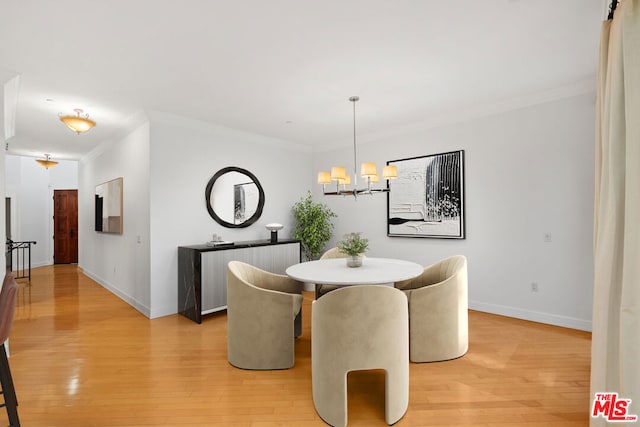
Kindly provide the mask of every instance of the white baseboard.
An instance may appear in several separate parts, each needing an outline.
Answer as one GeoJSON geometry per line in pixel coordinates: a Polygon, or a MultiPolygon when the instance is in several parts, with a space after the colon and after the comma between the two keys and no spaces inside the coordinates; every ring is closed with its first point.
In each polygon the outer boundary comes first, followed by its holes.
{"type": "Polygon", "coordinates": [[[173,305],[170,307],[166,307],[158,309],[152,309],[148,318],[153,319],[170,315],[173,315],[178,313],[176,306],[177,305],[173,305]]]}
{"type": "Polygon", "coordinates": [[[573,318],[565,316],[528,310],[514,307],[475,301],[469,301],[469,309],[510,317],[547,324],[585,331],[591,332],[592,328],[592,322],[588,320],[573,318]]]}
{"type": "MultiPolygon", "coordinates": [[[[39,262],[34,262],[30,265],[32,270],[36,268],[53,265],[53,262],[41,261],[39,262]]],[[[28,270],[28,265],[27,265],[24,270],[20,269],[11,269],[15,276],[16,275],[21,274],[25,274],[28,270]]],[[[12,268],[14,267],[18,267],[19,266],[13,265],[12,268]]]]}
{"type": "MultiPolygon", "coordinates": [[[[31,267],[31,269],[47,266],[53,265],[53,262],[47,261],[40,261],[36,262],[32,262],[31,267]]],[[[28,269],[28,265],[26,265],[24,270],[28,269]]],[[[17,265],[13,265],[12,267],[17,267],[17,265]]],[[[12,271],[16,271],[18,270],[14,270],[12,271]]]]}
{"type": "MultiPolygon", "coordinates": [[[[469,308],[474,310],[531,321],[590,332],[592,331],[592,322],[589,320],[580,319],[554,314],[529,310],[508,306],[476,301],[469,301],[469,308]]],[[[150,319],[171,315],[176,313],[176,307],[167,307],[152,310],[129,295],[123,292],[107,281],[87,270],[83,269],[83,273],[101,285],[132,306],[150,319]]],[[[306,291],[315,291],[315,285],[312,283],[304,283],[303,288],[306,291]]]]}
{"type": "Polygon", "coordinates": [[[39,262],[33,262],[31,266],[32,270],[34,268],[46,266],[53,265],[53,262],[49,261],[41,261],[39,262]]]}
{"type": "Polygon", "coordinates": [[[151,314],[151,310],[145,305],[141,303],[134,298],[120,290],[112,284],[91,272],[83,268],[81,272],[117,296],[140,312],[148,318],[152,318],[151,314]]]}

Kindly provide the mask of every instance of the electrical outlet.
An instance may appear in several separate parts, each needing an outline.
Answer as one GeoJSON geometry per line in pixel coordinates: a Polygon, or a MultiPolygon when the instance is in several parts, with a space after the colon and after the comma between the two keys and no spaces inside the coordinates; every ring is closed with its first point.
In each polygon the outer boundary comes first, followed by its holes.
{"type": "Polygon", "coordinates": [[[538,292],[538,283],[536,282],[532,282],[531,285],[531,292],[538,292]]]}

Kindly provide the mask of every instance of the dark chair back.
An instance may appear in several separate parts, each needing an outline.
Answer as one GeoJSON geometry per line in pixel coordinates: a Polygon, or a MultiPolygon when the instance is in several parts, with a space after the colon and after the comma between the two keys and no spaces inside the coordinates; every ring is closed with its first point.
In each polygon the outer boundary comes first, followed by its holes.
{"type": "Polygon", "coordinates": [[[16,305],[18,289],[18,285],[12,275],[6,275],[10,276],[9,280],[6,276],[0,294],[0,343],[4,343],[9,336],[13,321],[16,305]]]}

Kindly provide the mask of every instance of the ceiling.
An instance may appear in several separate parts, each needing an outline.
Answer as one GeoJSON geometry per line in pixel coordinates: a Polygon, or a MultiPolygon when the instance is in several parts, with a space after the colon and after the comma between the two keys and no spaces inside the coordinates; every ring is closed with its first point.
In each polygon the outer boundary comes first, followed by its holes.
{"type": "Polygon", "coordinates": [[[350,141],[352,113],[349,96],[360,95],[357,110],[359,138],[439,117],[453,117],[467,110],[521,99],[583,82],[582,87],[595,86],[599,33],[606,6],[604,0],[460,0],[447,2],[432,0],[269,0],[222,1],[216,0],[155,1],[151,0],[113,0],[102,2],[0,0],[0,83],[19,75],[15,136],[9,139],[9,154],[40,156],[48,152],[56,159],[78,159],[106,140],[125,131],[127,120],[141,111],[161,111],[314,147],[350,141]],[[88,133],[76,136],[58,120],[58,113],[72,114],[74,108],[82,108],[99,124],[88,133]]]}

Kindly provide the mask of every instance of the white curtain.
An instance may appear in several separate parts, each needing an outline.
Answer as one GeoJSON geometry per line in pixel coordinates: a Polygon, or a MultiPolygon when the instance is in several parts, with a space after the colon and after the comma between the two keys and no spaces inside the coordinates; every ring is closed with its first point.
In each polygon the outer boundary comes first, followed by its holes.
{"type": "MultiPolygon", "coordinates": [[[[633,399],[628,412],[640,416],[640,0],[624,0],[619,5],[612,20],[604,22],[602,26],[596,114],[594,260],[595,269],[591,380],[591,400],[593,405],[594,394],[600,392],[617,392],[620,398],[633,399]]],[[[611,425],[602,417],[591,418],[591,426],[611,425]]],[[[640,421],[631,425],[639,426],[640,421]]]]}

